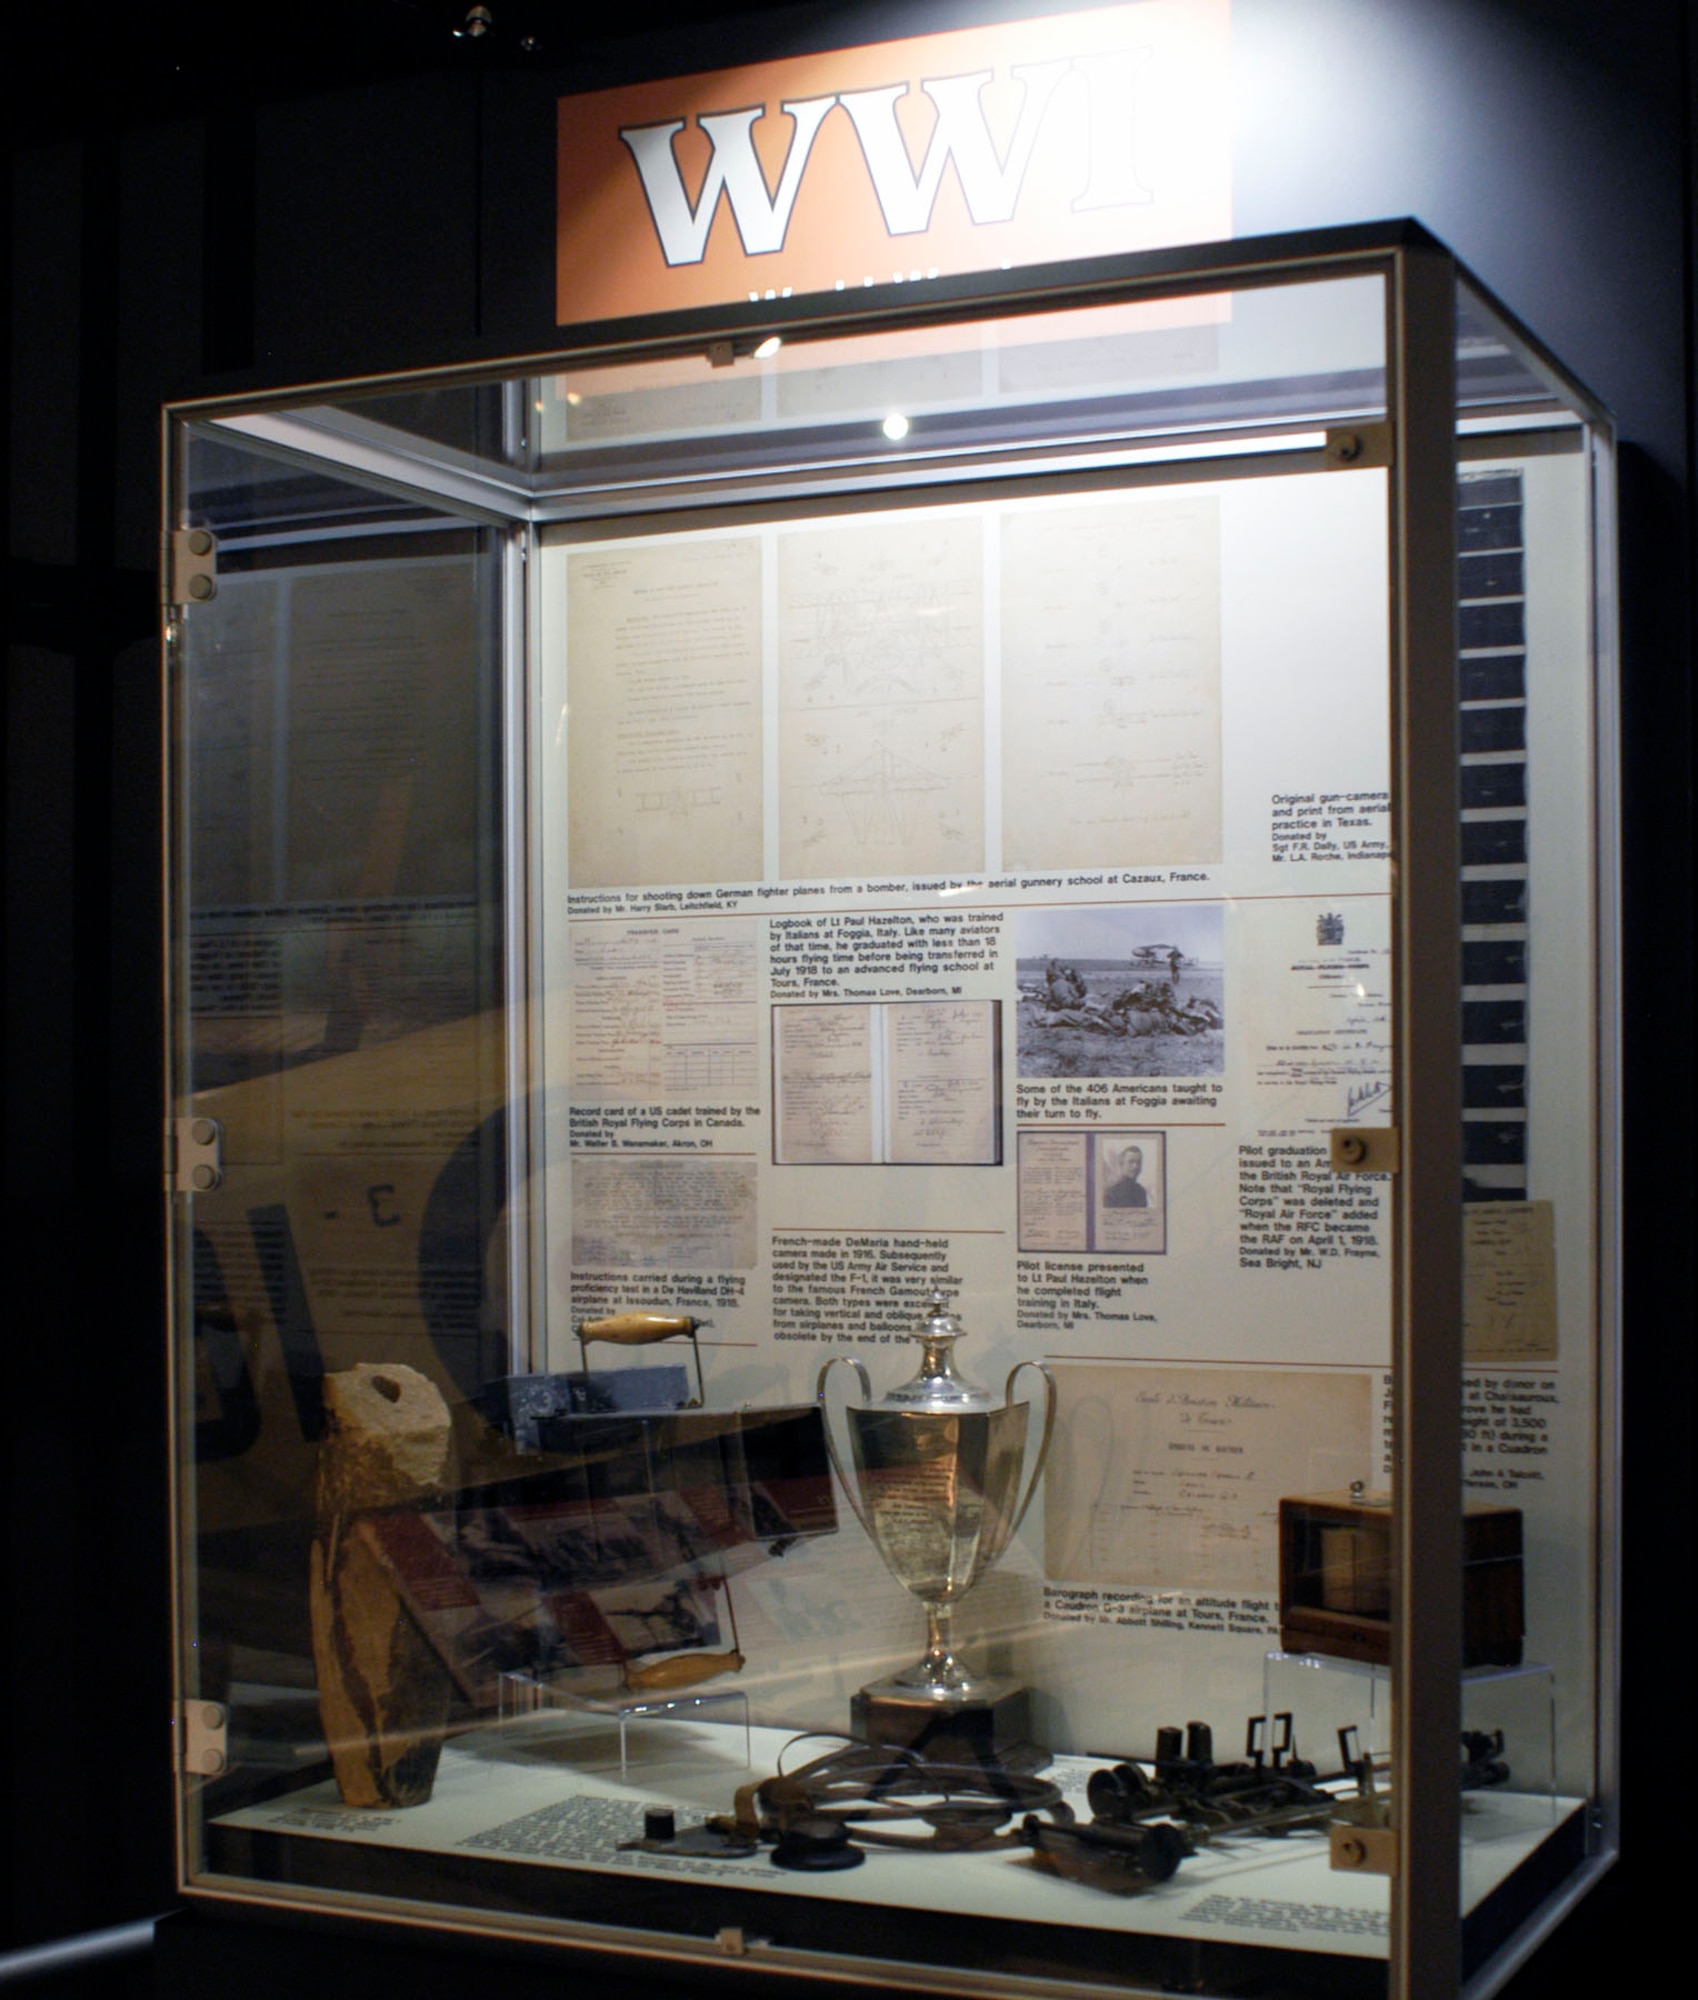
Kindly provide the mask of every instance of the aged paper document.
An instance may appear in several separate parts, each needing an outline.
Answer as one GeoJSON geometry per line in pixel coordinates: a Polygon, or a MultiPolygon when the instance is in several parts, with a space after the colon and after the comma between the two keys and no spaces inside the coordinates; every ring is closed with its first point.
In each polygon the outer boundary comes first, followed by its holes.
{"type": "Polygon", "coordinates": [[[888,1159],[899,1164],[996,1164],[1000,1157],[1000,1005],[992,1001],[898,1003],[885,1008],[887,1069],[888,1159]]]}
{"type": "Polygon", "coordinates": [[[875,1114],[873,1010],[862,1004],[781,1007],[773,1008],[773,1060],[777,1101],[774,1120],[776,1159],[781,1165],[866,1164],[875,1160],[875,1114]]]}
{"type": "Polygon", "coordinates": [[[773,1009],[774,1072],[776,1085],[775,1156],[778,1165],[928,1164],[993,1165],[1000,1163],[1000,1004],[992,1000],[845,1005],[785,1005],[773,1009]]]}
{"type": "Polygon", "coordinates": [[[978,517],[900,517],[880,522],[781,535],[778,556],[780,703],[780,868],[787,879],[973,869],[984,865],[982,528],[978,517]]]}
{"type": "Polygon", "coordinates": [[[568,729],[570,884],[576,888],[749,881],[762,875],[760,540],[752,536],[572,551],[567,565],[568,729]]]}
{"type": "Polygon", "coordinates": [[[752,919],[635,923],[602,922],[574,927],[571,940],[572,980],[571,1097],[578,1104],[677,1101],[749,1094],[758,1087],[758,936],[752,919]]]}
{"type": "Polygon", "coordinates": [[[1021,1131],[1017,1139],[1018,1247],[1021,1251],[1085,1252],[1089,1247],[1089,1139],[1080,1134],[1021,1131]]]}
{"type": "Polygon", "coordinates": [[[1556,1256],[1553,1203],[1544,1200],[1468,1203],[1464,1207],[1464,1354],[1470,1363],[1548,1361],[1557,1359],[1556,1256]]]}
{"type": "Polygon", "coordinates": [[[1305,898],[1273,898],[1239,904],[1233,910],[1234,948],[1240,964],[1257,966],[1257,977],[1242,982],[1246,1034],[1253,1053],[1256,1119],[1263,1130],[1297,1131],[1355,1123],[1382,1125],[1390,1117],[1392,1080],[1389,898],[1354,895],[1331,904],[1305,898]]]}
{"type": "Polygon", "coordinates": [[[1166,1134],[1161,1130],[1116,1129],[1096,1132],[1023,1131],[1018,1138],[1019,1249],[1025,1251],[1159,1255],[1166,1251],[1166,1134]]]}
{"type": "Polygon", "coordinates": [[[1219,506],[1213,497],[1009,511],[1002,516],[1003,864],[1012,869],[1212,862],[1221,859],[1219,506]]]}
{"type": "Polygon", "coordinates": [[[1277,1509],[1280,1495],[1346,1487],[1372,1473],[1372,1382],[1367,1372],[1052,1363],[1060,1399],[1046,1488],[1046,1572],[1052,1581],[1181,1590],[1278,1591],[1277,1509]]]}
{"type": "Polygon", "coordinates": [[[752,1269],[757,1261],[756,1167],[752,1157],[673,1157],[635,1153],[572,1156],[572,1259],[574,1270],[715,1271],[752,1269]]]}

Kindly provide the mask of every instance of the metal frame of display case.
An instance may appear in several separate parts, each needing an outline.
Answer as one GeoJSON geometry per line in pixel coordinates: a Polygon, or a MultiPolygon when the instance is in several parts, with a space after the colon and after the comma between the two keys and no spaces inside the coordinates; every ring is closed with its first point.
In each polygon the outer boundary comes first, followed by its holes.
{"type": "MultiPolygon", "coordinates": [[[[740,357],[775,332],[789,342],[1330,277],[1383,275],[1388,308],[1386,418],[1390,436],[1395,1101],[1402,1149],[1393,1237],[1394,1533],[1392,1784],[1397,1806],[1390,1942],[1390,1993],[1408,2000],[1491,1990],[1613,1860],[1617,1251],[1615,870],[1613,569],[1607,416],[1529,336],[1510,326],[1534,369],[1556,379],[1593,434],[1595,736],[1606,789],[1595,811],[1600,951],[1597,994],[1600,1510],[1595,1553],[1602,1635],[1597,1686],[1599,1796],[1586,1858],[1494,1955],[1462,1977],[1456,1764],[1461,1646],[1461,1273],[1456,648],[1454,483],[1458,456],[1455,312],[1462,267],[1416,224],[1389,224],[1178,249],[819,297],[798,297],[573,329],[550,352],[175,404],[165,410],[163,464],[167,527],[183,527],[181,437],[203,423],[274,456],[343,471],[360,484],[503,530],[510,742],[524,736],[517,688],[534,609],[525,543],[543,522],[713,507],[719,520],[855,485],[844,463],[706,480],[703,492],[558,487],[535,467],[516,378],[595,363],[699,355],[709,341],[740,357]],[[502,382],[507,466],[458,464],[422,444],[414,462],[354,423],[327,428],[314,413],[326,403],[386,388],[413,392],[502,382]]],[[[660,1932],[556,1927],[469,1908],[390,1903],[369,1912],[315,1892],[225,1878],[199,1881],[179,1788],[179,1870],[187,1895],[553,1940],[590,1951],[699,1963],[704,1954],[660,1932]]],[[[863,479],[901,495],[959,485],[963,493],[1061,470],[1074,447],[1040,442],[890,470],[869,454],[863,479]]],[[[166,783],[167,1022],[180,1031],[184,990],[174,930],[182,870],[175,614],[165,611],[166,783]]],[[[1215,427],[1125,446],[1110,476],[1120,483],[1180,451],[1227,464],[1257,451],[1256,428],[1215,427]]],[[[777,1950],[740,1957],[740,1968],[908,1985],[915,1966],[777,1950]]],[[[173,1482],[176,1685],[185,1686],[182,1503],[173,1482]]],[[[184,1201],[175,1201],[168,1309],[174,1331],[185,1324],[184,1201]]],[[[505,800],[509,862],[530,832],[525,792],[515,783],[505,800]]],[[[182,1363],[173,1336],[173,1463],[184,1466],[182,1363]]],[[[523,894],[508,897],[508,954],[522,963],[528,926],[523,894]]],[[[519,1035],[509,1053],[510,1105],[527,1102],[527,1052],[519,1035]]],[[[521,1218],[511,1259],[514,1300],[530,1289],[521,1218]]],[[[1318,465],[1326,449],[1279,441],[1281,466],[1318,465]]],[[[172,1033],[167,1053],[166,1102],[181,1104],[172,1033]]],[[[1051,1992],[1049,1980],[1011,1976],[997,1990],[1051,1992]]],[[[919,1976],[927,1990],[966,1990],[935,1968],[919,1976]]],[[[514,1116],[508,1144],[516,1165],[526,1154],[522,1120],[514,1116]]]]}

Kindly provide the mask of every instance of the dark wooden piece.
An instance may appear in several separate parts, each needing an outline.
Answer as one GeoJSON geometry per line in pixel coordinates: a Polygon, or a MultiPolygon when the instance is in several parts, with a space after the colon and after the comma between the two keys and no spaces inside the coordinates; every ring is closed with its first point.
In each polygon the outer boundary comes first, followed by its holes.
{"type": "MultiPolygon", "coordinates": [[[[1280,1617],[1283,1648],[1381,1664],[1389,1663],[1391,1631],[1391,1516],[1389,1503],[1372,1495],[1335,1492],[1286,1497],[1280,1501],[1280,1617]]],[[[1525,1627],[1521,1512],[1518,1508],[1480,1503],[1464,1508],[1463,1667],[1520,1664],[1525,1627]]]]}

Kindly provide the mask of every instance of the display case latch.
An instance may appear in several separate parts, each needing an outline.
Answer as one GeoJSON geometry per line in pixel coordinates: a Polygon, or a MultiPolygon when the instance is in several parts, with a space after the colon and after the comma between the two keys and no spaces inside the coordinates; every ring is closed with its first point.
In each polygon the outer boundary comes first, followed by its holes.
{"type": "Polygon", "coordinates": [[[1349,427],[1334,427],[1327,430],[1323,458],[1326,469],[1362,469],[1372,467],[1388,467],[1392,462],[1392,426],[1383,422],[1349,427]]]}
{"type": "Polygon", "coordinates": [[[194,1698],[177,1704],[175,1719],[181,1769],[188,1775],[219,1776],[228,1768],[227,1709],[220,1703],[194,1698]]]}
{"type": "Polygon", "coordinates": [[[167,1131],[167,1184],[177,1193],[206,1193],[214,1190],[222,1183],[222,1129],[218,1120],[200,1115],[176,1118],[167,1131]]]}
{"type": "Polygon", "coordinates": [[[213,533],[204,526],[175,529],[170,536],[168,574],[168,602],[175,607],[208,602],[217,595],[217,541],[213,533]]]}
{"type": "Polygon", "coordinates": [[[1330,1167],[1334,1173],[1397,1173],[1400,1169],[1400,1134],[1395,1127],[1347,1126],[1330,1131],[1330,1167]]]}
{"type": "Polygon", "coordinates": [[[1371,1826],[1334,1823],[1329,1832],[1330,1865],[1333,1870],[1391,1876],[1397,1869],[1397,1830],[1390,1826],[1371,1826]]]}

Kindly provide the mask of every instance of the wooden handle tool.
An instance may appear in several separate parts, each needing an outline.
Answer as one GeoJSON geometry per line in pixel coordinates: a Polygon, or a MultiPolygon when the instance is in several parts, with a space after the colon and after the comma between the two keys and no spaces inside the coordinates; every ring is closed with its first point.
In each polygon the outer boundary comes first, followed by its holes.
{"type": "Polygon", "coordinates": [[[702,1408],[705,1402],[705,1387],[697,1338],[698,1321],[691,1315],[632,1310],[597,1319],[580,1322],[576,1330],[583,1356],[584,1373],[589,1374],[588,1345],[594,1341],[628,1347],[647,1346],[678,1337],[687,1338],[691,1344],[697,1379],[697,1396],[687,1408],[702,1408]]]}

